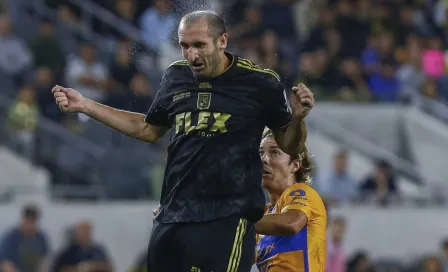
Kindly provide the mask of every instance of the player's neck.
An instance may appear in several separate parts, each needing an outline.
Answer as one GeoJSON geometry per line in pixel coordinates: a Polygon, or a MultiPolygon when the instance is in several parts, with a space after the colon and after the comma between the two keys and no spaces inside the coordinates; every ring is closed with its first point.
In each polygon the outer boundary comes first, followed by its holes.
{"type": "Polygon", "coordinates": [[[289,181],[289,182],[281,184],[282,185],[278,188],[268,190],[269,194],[268,194],[270,202],[273,208],[273,206],[275,206],[278,200],[282,195],[291,185],[295,183],[294,181],[289,181]]]}
{"type": "Polygon", "coordinates": [[[222,74],[227,71],[231,64],[231,62],[230,60],[225,53],[224,53],[220,55],[220,64],[218,65],[218,69],[216,71],[216,75],[214,75],[214,77],[218,76],[222,74]]]}
{"type": "Polygon", "coordinates": [[[269,192],[269,200],[272,208],[273,207],[276,205],[276,204],[278,200],[281,196],[281,193],[274,192],[274,193],[269,192]]]}

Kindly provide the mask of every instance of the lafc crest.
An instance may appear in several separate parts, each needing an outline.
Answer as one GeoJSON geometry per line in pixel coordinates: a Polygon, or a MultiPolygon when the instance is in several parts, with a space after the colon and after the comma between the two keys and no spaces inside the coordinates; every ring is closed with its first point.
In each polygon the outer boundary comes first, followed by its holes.
{"type": "Polygon", "coordinates": [[[201,110],[204,110],[209,108],[210,107],[211,99],[211,93],[198,93],[197,104],[197,108],[201,110]]]}

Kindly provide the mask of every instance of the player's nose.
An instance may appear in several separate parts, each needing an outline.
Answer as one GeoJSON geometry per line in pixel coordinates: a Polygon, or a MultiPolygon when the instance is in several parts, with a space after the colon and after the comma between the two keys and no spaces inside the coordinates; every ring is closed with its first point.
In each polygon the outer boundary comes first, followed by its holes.
{"type": "Polygon", "coordinates": [[[194,61],[198,59],[199,55],[198,54],[195,50],[189,50],[187,53],[187,58],[189,62],[190,63],[194,63],[194,61]]]}
{"type": "Polygon", "coordinates": [[[270,164],[269,163],[269,159],[267,154],[265,152],[261,157],[262,163],[266,165],[270,164]]]}

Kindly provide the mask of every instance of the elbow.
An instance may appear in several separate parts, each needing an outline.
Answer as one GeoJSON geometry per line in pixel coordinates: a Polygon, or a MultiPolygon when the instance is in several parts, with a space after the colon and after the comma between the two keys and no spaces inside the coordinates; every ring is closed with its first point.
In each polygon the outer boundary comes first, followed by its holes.
{"type": "Polygon", "coordinates": [[[153,132],[150,128],[148,124],[146,122],[136,121],[133,128],[131,133],[128,134],[129,137],[134,138],[141,141],[149,143],[154,144],[158,142],[159,138],[155,136],[153,132]]]}
{"type": "Polygon", "coordinates": [[[287,235],[296,235],[301,231],[302,227],[298,222],[291,222],[284,226],[284,230],[287,235]]]}
{"type": "Polygon", "coordinates": [[[156,144],[157,143],[159,139],[155,137],[149,133],[141,132],[137,133],[133,134],[135,135],[131,135],[131,137],[147,143],[154,144],[156,144]]]}

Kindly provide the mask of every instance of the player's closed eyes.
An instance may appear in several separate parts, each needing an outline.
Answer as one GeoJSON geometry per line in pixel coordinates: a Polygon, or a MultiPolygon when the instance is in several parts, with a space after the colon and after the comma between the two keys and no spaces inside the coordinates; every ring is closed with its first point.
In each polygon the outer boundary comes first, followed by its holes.
{"type": "Polygon", "coordinates": [[[198,43],[193,43],[193,47],[197,48],[201,48],[205,47],[206,44],[202,42],[196,42],[198,43]]]}

